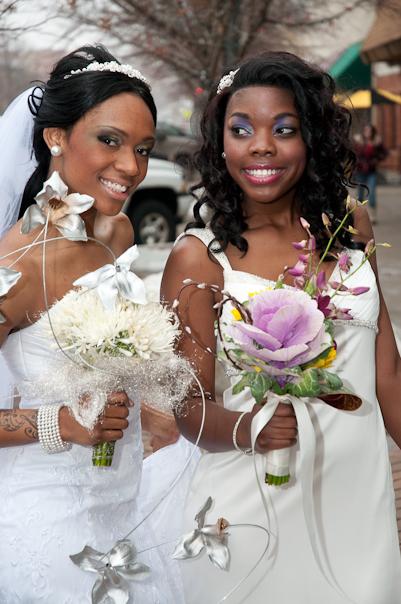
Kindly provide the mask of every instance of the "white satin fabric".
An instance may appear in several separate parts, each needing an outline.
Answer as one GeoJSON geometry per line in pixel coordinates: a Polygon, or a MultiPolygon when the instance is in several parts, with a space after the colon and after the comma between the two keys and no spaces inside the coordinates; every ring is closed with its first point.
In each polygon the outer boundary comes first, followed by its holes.
{"type": "MultiPolygon", "coordinates": [[[[89,604],[96,575],[81,571],[69,560],[69,555],[77,553],[87,544],[105,553],[139,521],[136,500],[141,474],[143,456],[138,403],[130,410],[130,424],[122,440],[117,443],[111,469],[92,467],[91,448],[74,445],[71,450],[60,454],[49,455],[36,443],[24,446],[0,448],[0,604],[89,604]]],[[[42,374],[50,357],[56,353],[51,339],[42,333],[39,323],[35,324],[10,335],[1,349],[14,381],[33,380],[42,374]]],[[[158,550],[138,555],[138,560],[150,565],[152,572],[146,581],[131,583],[134,602],[147,604],[175,604],[176,600],[169,579],[161,565],[158,550]]],[[[131,538],[139,551],[154,545],[157,539],[149,530],[138,529],[131,538]]],[[[20,400],[20,408],[37,408],[41,403],[36,400],[20,400]]],[[[3,401],[2,409],[11,407],[3,401]]]]}
{"type": "MultiPolygon", "coordinates": [[[[345,383],[363,399],[363,405],[355,412],[338,411],[315,398],[305,405],[315,431],[316,447],[312,481],[313,514],[312,531],[305,515],[305,495],[303,487],[300,444],[294,448],[291,463],[291,480],[288,486],[279,488],[261,485],[269,516],[268,521],[255,475],[253,459],[236,451],[203,454],[191,481],[185,507],[183,533],[194,529],[194,517],[209,495],[214,499],[214,507],[208,514],[207,523],[212,523],[222,516],[232,524],[249,523],[270,527],[271,537],[268,553],[256,570],[228,600],[233,604],[347,604],[397,604],[401,602],[401,569],[392,480],[383,421],[375,390],[375,330],[379,309],[379,299],[375,276],[367,262],[348,284],[369,286],[371,291],[358,297],[344,296],[335,298],[337,305],[350,308],[355,322],[334,327],[339,354],[331,369],[339,374],[345,383]],[[311,546],[311,539],[316,540],[319,547],[311,546]],[[316,552],[321,552],[321,558],[316,560],[316,552]],[[332,577],[338,588],[332,587],[332,577]]],[[[226,573],[212,566],[206,556],[181,562],[186,604],[217,604],[253,566],[266,546],[266,534],[260,529],[248,527],[231,527],[228,540],[231,556],[230,570],[226,573]]],[[[232,270],[225,255],[217,253],[216,258],[224,268],[224,287],[240,300],[244,300],[248,293],[268,286],[270,282],[248,273],[232,270]]],[[[250,410],[254,404],[248,390],[234,396],[230,386],[224,393],[224,407],[237,411],[250,410]]],[[[213,235],[206,229],[189,231],[207,245],[213,235]]],[[[256,454],[256,465],[263,479],[263,456],[256,454]]],[[[360,251],[352,251],[352,258],[357,266],[362,257],[360,251]]],[[[231,375],[231,386],[239,378],[231,375]]]]}

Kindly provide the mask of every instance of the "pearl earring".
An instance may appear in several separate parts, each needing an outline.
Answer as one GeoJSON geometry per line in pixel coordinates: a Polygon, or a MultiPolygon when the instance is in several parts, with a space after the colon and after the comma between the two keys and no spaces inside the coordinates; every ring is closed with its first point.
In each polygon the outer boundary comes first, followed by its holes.
{"type": "Polygon", "coordinates": [[[225,159],[226,159],[226,153],[223,151],[221,155],[222,158],[225,159]]]}
{"type": "Polygon", "coordinates": [[[58,157],[62,155],[62,150],[60,146],[58,145],[54,145],[50,147],[50,152],[53,157],[58,157]]]}

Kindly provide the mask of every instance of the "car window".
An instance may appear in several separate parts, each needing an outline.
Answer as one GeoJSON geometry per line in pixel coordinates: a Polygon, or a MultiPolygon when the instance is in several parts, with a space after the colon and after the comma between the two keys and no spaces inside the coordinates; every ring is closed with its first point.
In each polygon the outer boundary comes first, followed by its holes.
{"type": "Polygon", "coordinates": [[[159,122],[157,126],[157,131],[164,134],[168,135],[183,136],[187,136],[185,132],[180,128],[171,124],[164,122],[159,122]]]}

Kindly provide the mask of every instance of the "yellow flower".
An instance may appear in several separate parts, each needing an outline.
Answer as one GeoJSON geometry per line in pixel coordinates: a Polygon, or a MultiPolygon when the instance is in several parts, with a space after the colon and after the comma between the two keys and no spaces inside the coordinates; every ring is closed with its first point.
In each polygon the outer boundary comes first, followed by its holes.
{"type": "Polygon", "coordinates": [[[248,293],[248,297],[251,298],[264,292],[265,291],[269,291],[273,290],[273,288],[269,286],[270,287],[266,287],[261,290],[256,291],[248,293]]]}
{"type": "MultiPolygon", "coordinates": [[[[262,290],[251,292],[248,293],[248,298],[251,298],[263,292],[264,291],[271,290],[274,288],[270,287],[267,287],[262,290]]],[[[238,321],[242,320],[242,318],[240,312],[236,309],[234,309],[230,311],[232,315],[234,319],[234,320],[238,321]]]]}
{"type": "Polygon", "coordinates": [[[326,368],[330,366],[335,359],[336,357],[336,348],[332,347],[329,352],[327,356],[325,358],[319,359],[315,362],[311,363],[310,367],[321,368],[326,368]]]}

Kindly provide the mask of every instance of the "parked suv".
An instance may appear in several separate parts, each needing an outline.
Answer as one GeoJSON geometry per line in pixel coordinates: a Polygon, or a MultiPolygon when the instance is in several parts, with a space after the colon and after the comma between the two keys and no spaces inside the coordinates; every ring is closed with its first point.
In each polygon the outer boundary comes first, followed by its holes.
{"type": "Polygon", "coordinates": [[[190,220],[190,214],[193,203],[193,197],[187,193],[187,184],[184,177],[184,170],[179,166],[169,161],[150,157],[146,177],[136,190],[124,204],[123,210],[130,218],[135,230],[135,241],[139,244],[148,244],[161,243],[174,240],[176,235],[176,223],[190,220]]]}
{"type": "Polygon", "coordinates": [[[156,130],[156,143],[153,152],[156,156],[176,163],[180,165],[190,172],[192,171],[192,156],[199,146],[197,139],[191,134],[186,132],[177,126],[166,122],[158,122],[156,130]]]}

